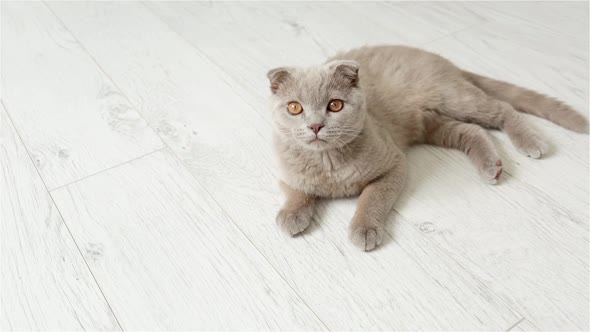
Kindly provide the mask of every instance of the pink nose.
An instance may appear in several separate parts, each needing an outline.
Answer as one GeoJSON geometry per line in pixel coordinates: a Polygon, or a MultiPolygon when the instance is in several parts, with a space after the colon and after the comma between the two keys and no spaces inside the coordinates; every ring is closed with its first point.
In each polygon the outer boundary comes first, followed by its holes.
{"type": "Polygon", "coordinates": [[[315,134],[316,134],[325,126],[322,124],[317,123],[310,125],[309,128],[312,129],[315,134]]]}

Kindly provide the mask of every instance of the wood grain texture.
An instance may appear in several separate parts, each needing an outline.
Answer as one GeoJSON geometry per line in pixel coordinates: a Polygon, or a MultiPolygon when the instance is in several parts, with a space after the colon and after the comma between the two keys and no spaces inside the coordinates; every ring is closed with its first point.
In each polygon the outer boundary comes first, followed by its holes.
{"type": "Polygon", "coordinates": [[[56,202],[66,220],[77,220],[70,227],[88,262],[124,329],[137,330],[288,330],[294,329],[317,330],[325,328],[322,324],[251,243],[227,217],[224,212],[202,187],[198,185],[177,158],[167,151],[155,153],[52,192],[56,202]]]}
{"type": "MultiPolygon", "coordinates": [[[[154,126],[166,142],[188,167],[191,172],[284,278],[303,298],[330,329],[440,329],[469,328],[505,329],[520,318],[511,311],[480,282],[426,241],[424,237],[408,223],[401,223],[408,240],[402,244],[391,241],[380,250],[369,256],[357,251],[348,241],[346,224],[353,214],[343,206],[354,207],[349,200],[339,208],[322,206],[314,232],[295,239],[284,239],[272,221],[279,206],[279,197],[269,141],[270,129],[266,120],[235,93],[231,81],[204,56],[163,24],[146,9],[134,4],[87,5],[51,4],[52,7],[100,62],[130,99],[154,126]],[[96,26],[107,26],[114,31],[122,31],[123,17],[127,20],[126,29],[107,41],[103,36],[113,36],[108,31],[97,34],[96,26]],[[117,53],[103,51],[100,46],[108,42],[117,53]],[[150,42],[153,37],[160,41],[157,45],[150,42]],[[155,68],[148,71],[141,68],[155,68]]],[[[258,100],[258,106],[263,107],[263,100],[258,100]]]]}
{"type": "Polygon", "coordinates": [[[24,147],[12,125],[3,107],[0,107],[0,163],[2,167],[0,178],[0,217],[1,235],[0,265],[2,269],[0,287],[0,330],[119,330],[117,322],[94,280],[35,169],[24,147]]]}
{"type": "MultiPolygon", "coordinates": [[[[533,3],[521,2],[514,2],[512,3],[495,1],[497,2],[486,2],[479,5],[468,5],[488,22],[500,22],[508,19],[514,22],[520,22],[526,24],[534,24],[540,29],[547,29],[575,38],[579,45],[588,44],[589,40],[586,38],[589,25],[589,3],[582,1],[570,1],[566,2],[552,1],[546,1],[533,3]]],[[[557,43],[561,40],[555,40],[557,43]]]]}
{"type": "Polygon", "coordinates": [[[31,153],[38,169],[47,186],[51,189],[79,179],[160,148],[164,145],[154,132],[129,104],[78,43],[42,2],[2,2],[2,99],[22,136],[25,145],[31,153]]]}

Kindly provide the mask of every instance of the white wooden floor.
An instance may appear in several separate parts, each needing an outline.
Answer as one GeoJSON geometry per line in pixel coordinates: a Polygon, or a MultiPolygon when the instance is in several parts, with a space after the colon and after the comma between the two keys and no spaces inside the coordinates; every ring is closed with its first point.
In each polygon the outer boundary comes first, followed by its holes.
{"type": "Polygon", "coordinates": [[[273,223],[282,198],[276,182],[277,170],[272,153],[270,119],[266,105],[269,90],[265,74],[272,66],[317,64],[338,50],[376,43],[407,44],[438,52],[466,69],[513,82],[559,97],[588,115],[588,3],[336,3],[332,2],[266,3],[122,3],[21,3],[1,2],[1,46],[1,310],[1,330],[186,330],[190,329],[413,330],[589,330],[589,136],[569,132],[543,120],[531,119],[552,142],[553,152],[543,160],[531,160],[516,153],[503,133],[492,132],[505,164],[504,180],[498,186],[485,185],[462,153],[430,147],[415,147],[409,154],[411,166],[409,184],[393,211],[384,246],[371,253],[360,252],[349,243],[346,230],[355,208],[355,199],[327,202],[320,207],[316,223],[304,236],[286,239],[273,223]]]}

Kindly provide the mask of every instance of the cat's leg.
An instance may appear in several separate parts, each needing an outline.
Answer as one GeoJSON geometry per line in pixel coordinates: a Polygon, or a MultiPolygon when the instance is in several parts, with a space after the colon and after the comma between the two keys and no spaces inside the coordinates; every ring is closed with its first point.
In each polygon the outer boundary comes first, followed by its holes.
{"type": "Polygon", "coordinates": [[[385,223],[392,209],[394,203],[397,199],[405,183],[407,168],[405,158],[400,152],[400,157],[394,168],[387,173],[370,183],[364,188],[360,195],[357,208],[350,227],[350,238],[354,245],[365,251],[372,250],[381,243],[385,232],[385,223]]]}
{"type": "Polygon", "coordinates": [[[455,89],[454,94],[445,98],[445,103],[438,109],[442,114],[461,121],[472,122],[488,128],[502,129],[506,132],[513,144],[519,152],[533,158],[539,158],[548,151],[548,146],[542,138],[538,131],[525,119],[523,115],[514,109],[511,105],[507,103],[488,96],[485,92],[469,83],[465,82],[455,89]]]}
{"type": "Polygon", "coordinates": [[[483,128],[477,125],[462,122],[431,112],[424,112],[424,118],[425,132],[424,143],[456,149],[463,151],[467,155],[478,170],[483,179],[490,184],[496,184],[502,173],[502,163],[494,145],[487,133],[483,128]]]}
{"type": "Polygon", "coordinates": [[[296,190],[281,182],[281,186],[286,196],[286,201],[276,218],[276,222],[282,230],[288,234],[293,236],[302,232],[310,225],[313,215],[316,201],[316,197],[308,195],[303,192],[296,190]]]}

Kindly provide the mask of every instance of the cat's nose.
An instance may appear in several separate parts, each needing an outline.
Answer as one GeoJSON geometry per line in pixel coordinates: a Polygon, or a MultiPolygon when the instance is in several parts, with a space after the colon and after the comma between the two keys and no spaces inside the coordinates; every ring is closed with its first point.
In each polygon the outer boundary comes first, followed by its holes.
{"type": "Polygon", "coordinates": [[[316,123],[309,126],[309,128],[313,130],[312,131],[316,134],[324,127],[324,125],[319,123],[316,123]]]}

